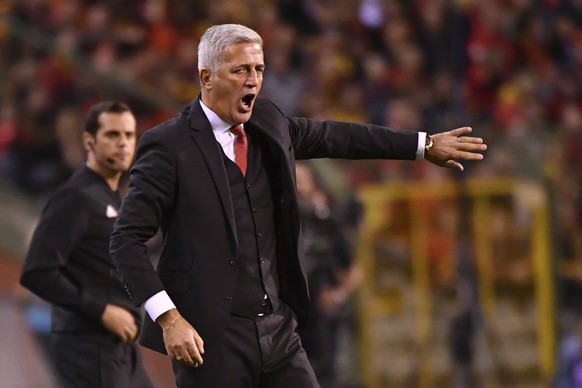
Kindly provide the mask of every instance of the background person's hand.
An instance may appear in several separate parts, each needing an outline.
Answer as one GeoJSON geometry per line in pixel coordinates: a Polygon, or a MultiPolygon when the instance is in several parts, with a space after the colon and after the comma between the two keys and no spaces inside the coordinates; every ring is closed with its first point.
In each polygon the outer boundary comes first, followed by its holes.
{"type": "Polygon", "coordinates": [[[479,160],[484,159],[481,151],[485,151],[487,147],[482,138],[468,136],[464,136],[473,130],[469,127],[462,127],[449,131],[435,134],[431,136],[434,142],[433,148],[425,152],[425,159],[438,166],[452,168],[463,172],[464,168],[457,160],[479,160]]]}
{"type": "Polygon", "coordinates": [[[138,329],[135,318],[131,312],[124,308],[113,304],[107,304],[101,318],[103,324],[105,328],[120,338],[125,342],[133,342],[136,338],[138,333],[138,329]]]}
{"type": "Polygon", "coordinates": [[[180,315],[176,309],[173,309],[160,316],[157,320],[163,331],[163,339],[168,355],[174,359],[185,364],[196,367],[203,363],[202,353],[204,355],[204,342],[195,329],[180,315]]]}

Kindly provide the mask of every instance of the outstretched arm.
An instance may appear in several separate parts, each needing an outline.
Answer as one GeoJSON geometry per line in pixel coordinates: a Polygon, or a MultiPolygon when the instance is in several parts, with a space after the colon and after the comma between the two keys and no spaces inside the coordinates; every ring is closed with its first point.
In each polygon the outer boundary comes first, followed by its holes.
{"type": "Polygon", "coordinates": [[[458,170],[463,172],[464,168],[457,160],[480,160],[484,158],[481,152],[487,150],[487,145],[484,143],[482,138],[469,136],[465,136],[473,130],[469,127],[462,127],[450,131],[438,133],[431,136],[433,140],[433,145],[425,153],[425,159],[436,165],[458,170]]]}

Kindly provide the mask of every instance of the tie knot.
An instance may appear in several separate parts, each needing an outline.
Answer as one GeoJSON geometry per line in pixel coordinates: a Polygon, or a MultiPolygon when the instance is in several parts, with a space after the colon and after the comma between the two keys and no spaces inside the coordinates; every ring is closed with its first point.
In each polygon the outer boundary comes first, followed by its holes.
{"type": "Polygon", "coordinates": [[[238,138],[244,138],[246,137],[243,126],[242,127],[241,123],[230,128],[230,131],[238,138]]]}

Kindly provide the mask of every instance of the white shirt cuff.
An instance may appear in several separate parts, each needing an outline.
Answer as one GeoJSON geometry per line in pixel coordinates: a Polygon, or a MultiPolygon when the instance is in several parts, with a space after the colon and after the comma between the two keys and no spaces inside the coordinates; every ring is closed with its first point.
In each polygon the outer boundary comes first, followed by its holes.
{"type": "Polygon", "coordinates": [[[158,317],[164,313],[176,307],[166,292],[167,291],[161,291],[156,294],[148,299],[144,304],[144,308],[152,320],[155,322],[158,317]]]}
{"type": "Polygon", "coordinates": [[[417,148],[416,159],[423,159],[424,157],[425,149],[426,137],[427,133],[425,132],[418,132],[418,141],[417,148]]]}

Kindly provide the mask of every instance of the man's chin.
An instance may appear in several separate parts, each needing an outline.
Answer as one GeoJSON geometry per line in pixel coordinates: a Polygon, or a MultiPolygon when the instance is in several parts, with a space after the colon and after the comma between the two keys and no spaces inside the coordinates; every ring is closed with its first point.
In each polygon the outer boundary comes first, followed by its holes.
{"type": "Polygon", "coordinates": [[[124,164],[120,166],[117,167],[119,167],[119,171],[122,173],[129,171],[129,170],[131,167],[131,163],[127,164],[124,164]]]}
{"type": "Polygon", "coordinates": [[[123,162],[113,162],[115,163],[111,163],[109,167],[113,170],[117,172],[121,173],[125,172],[129,170],[131,166],[131,163],[123,162]]]}
{"type": "Polygon", "coordinates": [[[235,121],[238,123],[246,123],[250,118],[252,114],[252,110],[247,111],[249,112],[238,112],[238,113],[235,118],[235,121]]]}

